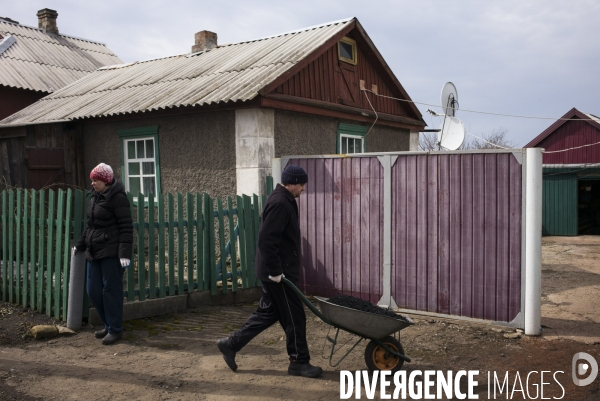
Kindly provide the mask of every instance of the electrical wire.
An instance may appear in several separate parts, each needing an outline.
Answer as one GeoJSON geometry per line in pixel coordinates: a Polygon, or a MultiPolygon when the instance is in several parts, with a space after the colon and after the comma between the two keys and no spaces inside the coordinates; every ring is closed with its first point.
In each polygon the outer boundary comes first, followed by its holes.
{"type": "MultiPolygon", "coordinates": [[[[378,119],[378,115],[376,111],[372,105],[366,93],[366,91],[364,91],[365,97],[366,97],[368,102],[372,109],[375,114],[376,117],[372,125],[369,129],[365,135],[365,140],[371,130],[374,126],[378,119]]],[[[374,93],[373,91],[372,93],[374,93]]]]}
{"type": "Polygon", "coordinates": [[[512,149],[510,148],[504,147],[491,142],[474,134],[470,133],[467,132],[467,135],[469,135],[479,139],[493,146],[495,146],[499,148],[506,149],[512,149]]]}
{"type": "MultiPolygon", "coordinates": [[[[461,109],[461,111],[482,114],[492,115],[499,116],[520,118],[537,119],[547,120],[578,121],[597,121],[591,118],[585,119],[576,118],[578,119],[548,117],[530,116],[516,115],[496,113],[465,109],[461,109]]],[[[366,92],[370,92],[377,96],[387,98],[404,102],[416,104],[433,107],[442,108],[441,106],[409,100],[396,98],[394,97],[377,94],[370,90],[366,89],[361,89],[366,92]]],[[[457,108],[450,107],[450,109],[456,110],[457,108]]]]}
{"type": "Polygon", "coordinates": [[[582,148],[596,145],[600,144],[600,142],[595,142],[597,143],[588,144],[576,147],[569,148],[560,150],[552,151],[543,151],[543,153],[556,153],[568,151],[582,148]]]}

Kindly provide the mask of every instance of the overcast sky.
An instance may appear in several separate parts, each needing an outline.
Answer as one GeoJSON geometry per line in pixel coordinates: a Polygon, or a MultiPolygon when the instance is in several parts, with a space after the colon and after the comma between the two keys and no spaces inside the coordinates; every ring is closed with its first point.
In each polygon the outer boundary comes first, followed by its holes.
{"type": "MultiPolygon", "coordinates": [[[[0,16],[12,18],[22,24],[37,27],[36,11],[43,8],[56,9],[59,15],[57,22],[60,33],[103,42],[125,62],[144,60],[189,52],[193,43],[195,31],[209,30],[217,33],[219,45],[250,40],[350,17],[357,17],[396,76],[414,101],[439,105],[441,88],[448,80],[456,84],[461,109],[513,115],[559,118],[573,107],[600,116],[600,0],[505,0],[492,2],[475,0],[398,0],[378,1],[332,0],[276,1],[268,0],[246,1],[158,0],[134,1],[2,0],[0,16]]],[[[480,135],[501,128],[507,129],[509,138],[518,146],[523,146],[549,126],[555,120],[504,117],[460,111],[456,114],[464,123],[468,131],[480,135]]],[[[429,128],[438,128],[441,120],[426,113],[428,106],[418,105],[429,128]]]]}

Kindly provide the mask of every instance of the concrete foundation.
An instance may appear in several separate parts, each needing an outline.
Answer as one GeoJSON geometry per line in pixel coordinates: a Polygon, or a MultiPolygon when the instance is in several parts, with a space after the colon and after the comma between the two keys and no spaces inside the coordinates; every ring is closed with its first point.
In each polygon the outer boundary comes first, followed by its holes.
{"type": "MultiPolygon", "coordinates": [[[[176,313],[206,305],[229,305],[239,303],[253,302],[259,300],[262,295],[262,291],[260,287],[241,289],[235,292],[228,292],[224,295],[221,291],[216,295],[211,295],[211,291],[196,292],[182,295],[142,301],[128,302],[124,304],[123,317],[123,321],[126,321],[173,313],[176,313]]],[[[90,308],[88,323],[94,326],[102,326],[103,324],[95,308],[90,308]]]]}

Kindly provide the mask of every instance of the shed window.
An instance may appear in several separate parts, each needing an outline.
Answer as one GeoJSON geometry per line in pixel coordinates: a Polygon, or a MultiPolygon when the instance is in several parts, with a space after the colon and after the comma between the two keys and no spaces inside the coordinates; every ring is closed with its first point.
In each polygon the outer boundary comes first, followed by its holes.
{"type": "Polygon", "coordinates": [[[337,154],[363,153],[366,151],[366,139],[367,127],[350,124],[340,123],[338,128],[337,139],[337,154]]]}
{"type": "Polygon", "coordinates": [[[357,64],[356,47],[356,43],[354,40],[347,37],[343,37],[338,43],[338,54],[339,60],[348,63],[355,65],[357,64]]]}
{"type": "Polygon", "coordinates": [[[122,173],[126,191],[131,193],[135,200],[139,193],[144,194],[146,201],[149,196],[153,196],[156,201],[157,199],[156,195],[161,193],[160,188],[160,173],[158,151],[158,127],[154,126],[128,130],[123,130],[118,132],[121,138],[122,148],[122,173]]]}

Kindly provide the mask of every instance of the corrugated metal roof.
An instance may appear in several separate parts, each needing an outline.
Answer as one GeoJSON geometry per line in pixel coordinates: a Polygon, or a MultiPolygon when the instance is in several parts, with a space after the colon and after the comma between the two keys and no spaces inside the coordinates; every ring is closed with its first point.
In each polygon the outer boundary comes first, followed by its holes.
{"type": "Polygon", "coordinates": [[[123,63],[105,44],[63,35],[56,35],[46,34],[42,30],[6,21],[0,19],[0,36],[6,37],[10,36],[17,41],[0,54],[0,85],[45,92],[51,92],[70,84],[102,66],[123,63]]]}
{"type": "Polygon", "coordinates": [[[39,101],[3,120],[0,124],[27,124],[122,114],[162,109],[174,107],[250,100],[257,96],[260,90],[294,66],[354,20],[348,19],[271,37],[252,41],[220,46],[202,53],[181,55],[100,69],[65,87],[45,97],[39,101]]]}

